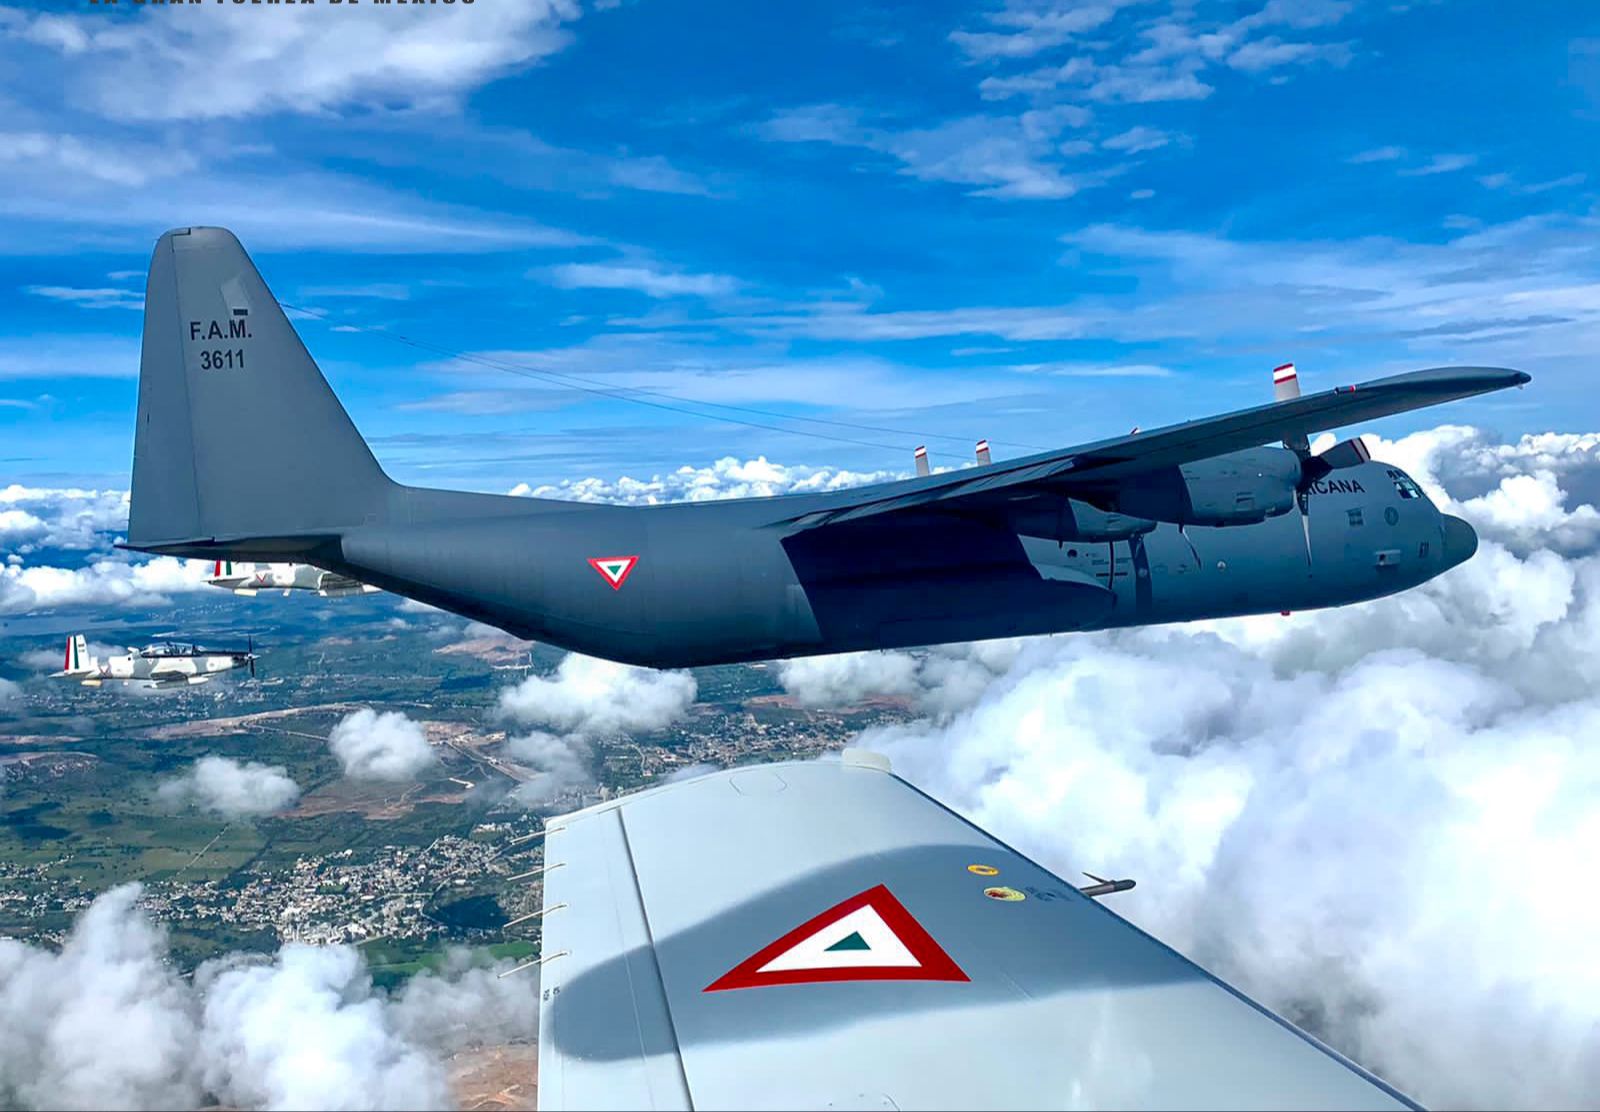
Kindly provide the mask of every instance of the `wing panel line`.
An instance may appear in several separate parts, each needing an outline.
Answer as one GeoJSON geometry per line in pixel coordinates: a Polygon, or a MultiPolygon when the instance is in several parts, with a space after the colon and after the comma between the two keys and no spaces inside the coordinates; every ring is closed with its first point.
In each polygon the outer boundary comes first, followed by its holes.
{"type": "Polygon", "coordinates": [[[682,1052],[671,1005],[661,973],[651,917],[639,884],[639,876],[630,840],[624,807],[619,807],[614,811],[621,834],[630,876],[650,947],[649,957],[650,967],[656,981],[655,989],[663,1002],[668,1033],[671,1039],[673,1055],[684,1092],[688,1095],[690,1107],[695,1107],[695,1098],[686,1073],[682,1052]]]}

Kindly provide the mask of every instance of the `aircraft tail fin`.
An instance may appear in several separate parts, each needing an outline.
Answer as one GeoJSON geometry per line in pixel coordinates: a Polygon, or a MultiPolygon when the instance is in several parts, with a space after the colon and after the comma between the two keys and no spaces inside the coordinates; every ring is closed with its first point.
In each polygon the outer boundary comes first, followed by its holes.
{"type": "Polygon", "coordinates": [[[166,232],[156,245],[147,283],[128,539],[129,547],[194,555],[296,550],[355,526],[385,518],[391,484],[237,239],[225,229],[194,227],[166,232]]]}
{"type": "Polygon", "coordinates": [[[67,637],[62,670],[54,675],[65,677],[72,677],[93,671],[98,664],[88,653],[86,635],[79,634],[67,637]]]}

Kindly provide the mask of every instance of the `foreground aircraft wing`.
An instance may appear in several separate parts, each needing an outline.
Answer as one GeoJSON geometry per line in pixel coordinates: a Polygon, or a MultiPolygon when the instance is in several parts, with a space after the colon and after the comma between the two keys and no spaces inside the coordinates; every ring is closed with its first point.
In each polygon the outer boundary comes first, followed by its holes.
{"type": "Polygon", "coordinates": [[[1405,1098],[862,755],[844,760],[746,767],[679,782],[548,821],[545,852],[538,1092],[540,1109],[639,1108],[1408,1108],[1405,1098]]]}
{"type": "Polygon", "coordinates": [[[1444,367],[1412,372],[1084,445],[892,485],[880,498],[865,489],[862,500],[795,518],[793,524],[807,528],[918,508],[980,512],[1040,493],[1073,494],[1163,468],[1199,461],[1275,441],[1299,439],[1323,431],[1527,383],[1531,376],[1517,370],[1481,367],[1444,367]]]}

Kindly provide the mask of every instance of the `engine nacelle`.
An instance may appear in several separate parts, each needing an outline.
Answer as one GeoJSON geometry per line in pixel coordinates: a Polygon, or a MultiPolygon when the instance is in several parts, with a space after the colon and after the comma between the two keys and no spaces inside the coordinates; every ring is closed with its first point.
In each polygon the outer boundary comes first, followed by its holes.
{"type": "Polygon", "coordinates": [[[1115,509],[1124,514],[1185,525],[1225,526],[1254,524],[1289,511],[1295,506],[1296,487],[1303,470],[1297,454],[1281,448],[1260,448],[1173,467],[1134,477],[1118,486],[1112,498],[1115,509]]]}

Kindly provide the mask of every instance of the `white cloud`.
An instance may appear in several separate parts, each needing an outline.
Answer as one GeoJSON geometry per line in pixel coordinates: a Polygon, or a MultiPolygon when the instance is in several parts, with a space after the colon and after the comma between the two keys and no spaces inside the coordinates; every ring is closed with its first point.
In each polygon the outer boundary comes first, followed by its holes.
{"type": "Polygon", "coordinates": [[[25,288],[26,292],[33,295],[90,309],[119,308],[138,310],[143,308],[143,296],[136,291],[110,287],[100,287],[88,288],[32,285],[25,288]]]}
{"type": "Polygon", "coordinates": [[[1413,358],[1448,363],[1525,366],[1534,358],[1585,358],[1600,341],[1600,295],[1591,278],[1600,254],[1592,235],[1600,219],[1549,215],[1464,231],[1438,243],[1408,242],[1382,237],[1337,241],[1246,241],[1203,232],[1157,231],[1118,225],[1092,225],[1064,235],[1076,267],[1135,279],[1137,295],[1081,301],[1067,309],[1079,320],[1079,333],[1133,342],[1180,337],[1214,342],[1269,341],[1281,350],[1286,335],[1337,336],[1342,347],[1383,339],[1390,360],[1397,340],[1413,358]],[[1270,337],[1262,330],[1262,321],[1271,321],[1270,337]]]}
{"type": "Polygon", "coordinates": [[[808,306],[803,312],[783,311],[757,316],[723,318],[717,323],[758,333],[806,336],[817,339],[874,342],[976,335],[994,336],[1013,341],[1078,339],[1095,333],[1102,325],[1095,315],[1071,306],[976,306],[945,309],[875,311],[863,305],[823,302],[808,306]]]}
{"type": "Polygon", "coordinates": [[[1405,148],[1391,145],[1365,150],[1353,155],[1345,160],[1350,164],[1363,164],[1375,162],[1395,161],[1405,157],[1407,152],[1405,148]]]}
{"type": "Polygon", "coordinates": [[[166,557],[158,557],[136,564],[106,558],[77,569],[40,565],[10,564],[0,569],[0,613],[32,613],[81,605],[152,606],[165,602],[170,595],[209,589],[204,578],[205,562],[166,557]]]}
{"type": "Polygon", "coordinates": [[[642,293],[651,298],[666,298],[688,296],[707,298],[724,297],[737,292],[740,284],[737,279],[727,275],[710,273],[690,273],[670,271],[646,264],[571,263],[554,266],[539,273],[554,285],[567,289],[582,288],[629,290],[642,293]]]}
{"type": "Polygon", "coordinates": [[[1103,141],[1101,145],[1108,149],[1133,154],[1158,149],[1171,143],[1171,137],[1159,129],[1142,126],[1136,126],[1103,141]]]}
{"type": "Polygon", "coordinates": [[[328,13],[317,7],[286,6],[264,21],[228,6],[204,5],[186,10],[181,19],[159,10],[141,11],[111,22],[98,14],[47,16],[10,12],[0,33],[56,49],[69,73],[68,94],[108,117],[123,120],[194,120],[235,118],[279,112],[308,113],[354,109],[427,108],[437,110],[473,88],[555,53],[571,40],[561,25],[578,17],[577,5],[566,0],[532,0],[510,5],[428,5],[413,11],[328,13]],[[206,89],[206,96],[173,95],[173,89],[206,89]]]}
{"type": "Polygon", "coordinates": [[[120,187],[138,187],[191,170],[196,165],[193,156],[182,150],[148,144],[125,143],[58,133],[0,131],[0,163],[32,175],[42,172],[86,177],[102,184],[120,187]]]}
{"type": "Polygon", "coordinates": [[[903,477],[898,471],[856,472],[830,467],[788,466],[771,462],[763,456],[747,461],[725,456],[706,467],[683,466],[671,472],[640,480],[624,476],[613,481],[592,477],[532,487],[522,482],[508,492],[514,495],[598,503],[646,505],[683,501],[702,501],[836,490],[903,477]]]}
{"type": "Polygon", "coordinates": [[[568,652],[550,678],[532,674],[517,685],[500,691],[498,713],[523,725],[545,727],[567,734],[592,735],[616,735],[661,729],[683,714],[695,699],[697,688],[693,675],[685,671],[660,671],[616,663],[568,652]]]}
{"type": "Polygon", "coordinates": [[[134,908],[141,890],[132,884],[107,892],[82,915],[58,954],[0,938],[0,1028],[7,1033],[0,1041],[0,1102],[34,1108],[189,1108],[197,1106],[201,1092],[190,1070],[196,1026],[189,993],[175,971],[165,964],[165,936],[134,908]]]}
{"type": "Polygon", "coordinates": [[[1227,62],[1232,68],[1249,73],[1257,73],[1289,65],[1322,59],[1336,65],[1346,64],[1352,55],[1348,44],[1338,43],[1323,44],[1283,41],[1273,35],[1244,44],[1228,55],[1227,62]]]}
{"type": "Polygon", "coordinates": [[[850,705],[869,695],[908,695],[921,692],[916,678],[917,660],[908,652],[872,651],[797,658],[780,661],[777,667],[778,678],[785,690],[796,697],[801,705],[811,707],[834,707],[850,705]]]}
{"type": "Polygon", "coordinates": [[[592,770],[592,747],[582,735],[556,735],[541,731],[535,731],[509,739],[507,749],[513,757],[537,771],[540,775],[519,785],[511,794],[511,798],[525,807],[536,808],[555,801],[565,793],[590,786],[595,782],[592,770]]]}
{"type": "Polygon", "coordinates": [[[452,1107],[445,1058],[469,1046],[529,1040],[535,1035],[538,996],[525,981],[494,976],[509,965],[473,966],[457,953],[439,973],[419,973],[396,995],[374,990],[359,951],[349,947],[289,945],[270,958],[237,955],[203,964],[188,983],[172,968],[164,934],[139,908],[140,886],[125,885],[101,895],[75,925],[59,953],[9,940],[0,941],[0,1101],[27,1108],[173,1108],[215,1104],[244,1108],[400,1109],[452,1107]]]}
{"type": "Polygon", "coordinates": [[[204,756],[185,773],[160,785],[157,795],[165,801],[176,804],[192,803],[200,808],[228,818],[267,814],[286,808],[298,797],[300,790],[284,767],[215,756],[204,756]]]}
{"type": "Polygon", "coordinates": [[[1120,7],[1127,6],[1130,0],[1106,0],[1096,3],[1045,5],[1008,0],[1000,10],[986,13],[986,21],[1002,30],[977,32],[960,30],[951,33],[948,38],[974,61],[1028,57],[1062,44],[1085,33],[1099,29],[1113,18],[1120,7]]]}
{"type": "Polygon", "coordinates": [[[126,530],[128,511],[128,491],[30,487],[14,483],[0,489],[0,551],[25,554],[37,547],[83,550],[108,548],[115,533],[126,530]]]}
{"type": "Polygon", "coordinates": [[[1011,668],[1029,640],[1001,639],[992,641],[934,646],[926,649],[859,652],[799,658],[779,662],[777,676],[781,685],[805,707],[847,708],[873,696],[905,696],[919,709],[939,716],[972,705],[996,678],[1011,668]]]}
{"type": "Polygon", "coordinates": [[[329,738],[330,749],[340,762],[347,777],[360,780],[402,781],[411,779],[438,761],[421,726],[400,712],[377,712],[370,708],[362,708],[346,716],[333,729],[329,738]]]}
{"type": "Polygon", "coordinates": [[[1135,876],[1141,887],[1118,898],[1117,910],[1426,1103],[1448,1107],[1581,1106],[1600,1086],[1592,1001],[1600,986],[1600,897],[1572,881],[1600,854],[1600,757],[1587,742],[1600,731],[1600,536],[1589,529],[1600,435],[1547,433],[1504,444],[1477,430],[1447,427],[1388,442],[1368,437],[1375,456],[1404,466],[1478,527],[1484,537],[1477,557],[1420,588],[1371,603],[1309,613],[882,655],[866,670],[862,658],[795,663],[791,690],[846,703],[875,688],[909,694],[927,720],[868,731],[856,744],[888,753],[899,772],[1065,876],[1082,869],[1135,876]],[[1527,478],[1555,487],[1554,501],[1517,500],[1527,478]]]}
{"type": "Polygon", "coordinates": [[[21,685],[9,679],[0,678],[0,704],[19,698],[22,692],[21,685]]]}
{"type": "MultiPolygon", "coordinates": [[[[1500,542],[1520,556],[1545,548],[1570,556],[1595,551],[1600,542],[1600,433],[1529,433],[1507,444],[1489,432],[1468,426],[1445,425],[1391,441],[1370,433],[1364,438],[1376,457],[1398,464],[1421,483],[1441,509],[1467,518],[1484,537],[1500,542]]],[[[1332,445],[1330,436],[1318,440],[1319,448],[1332,445]]]]}
{"type": "Polygon", "coordinates": [[[947,120],[930,127],[900,129],[863,123],[856,111],[834,104],[823,104],[782,111],[764,124],[760,132],[769,140],[781,142],[819,142],[871,150],[891,156],[901,162],[901,172],[918,179],[974,186],[973,195],[1001,198],[1046,200],[1068,198],[1083,189],[1102,184],[1112,172],[1065,173],[1057,163],[1061,153],[1058,136],[1065,128],[1082,126],[1090,117],[1082,106],[1062,105],[1014,116],[975,115],[947,120]]]}
{"type": "Polygon", "coordinates": [[[1402,176],[1427,176],[1458,171],[1473,165],[1477,160],[1477,156],[1468,154],[1439,154],[1433,156],[1428,163],[1421,166],[1403,169],[1397,172],[1402,176]]]}

